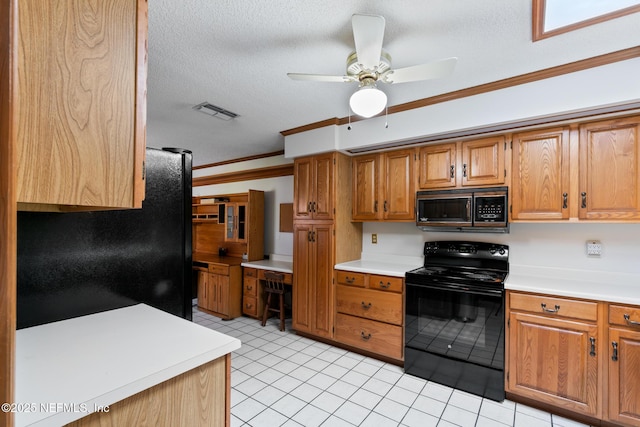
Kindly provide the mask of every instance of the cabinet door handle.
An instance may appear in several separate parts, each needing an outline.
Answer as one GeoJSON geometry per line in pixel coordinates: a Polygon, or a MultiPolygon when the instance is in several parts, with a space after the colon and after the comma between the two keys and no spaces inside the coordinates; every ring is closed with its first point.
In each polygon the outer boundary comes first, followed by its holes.
{"type": "Polygon", "coordinates": [[[371,333],[367,333],[369,334],[365,335],[364,331],[361,331],[361,337],[364,341],[368,341],[371,337],[371,333]]]}
{"type": "Polygon", "coordinates": [[[456,166],[452,165],[450,167],[450,178],[452,178],[452,180],[455,176],[455,167],[456,166]]]}
{"type": "Polygon", "coordinates": [[[467,164],[463,164],[463,177],[467,177],[467,164]]]}
{"type": "Polygon", "coordinates": [[[316,210],[316,203],[314,200],[312,203],[311,201],[311,206],[312,212],[314,212],[315,214],[316,210]]]}
{"type": "Polygon", "coordinates": [[[587,201],[586,196],[587,196],[586,192],[582,192],[581,195],[582,200],[581,204],[581,208],[587,208],[587,201]]]}
{"type": "Polygon", "coordinates": [[[563,200],[562,208],[565,209],[568,207],[568,195],[566,192],[562,194],[563,200]]]}
{"type": "Polygon", "coordinates": [[[383,209],[386,214],[387,211],[387,203],[389,203],[385,200],[384,202],[383,209]]]}
{"type": "Polygon", "coordinates": [[[624,314],[624,316],[623,316],[627,324],[633,326],[640,326],[640,322],[636,321],[634,321],[630,320],[630,315],[628,314],[624,314]]]}
{"type": "Polygon", "coordinates": [[[597,356],[596,355],[595,348],[595,341],[596,341],[595,337],[590,337],[590,351],[589,355],[593,357],[597,356]]]}
{"type": "Polygon", "coordinates": [[[391,283],[389,282],[386,283],[386,284],[382,281],[380,281],[379,284],[380,288],[387,289],[390,287],[391,283]]]}
{"type": "Polygon", "coordinates": [[[618,343],[615,341],[613,341],[612,344],[613,351],[611,359],[613,360],[611,361],[618,361],[618,343]]]}
{"type": "Polygon", "coordinates": [[[308,202],[307,211],[308,213],[312,211],[312,202],[308,202]]]}
{"type": "Polygon", "coordinates": [[[547,309],[546,307],[546,303],[541,303],[541,307],[543,312],[552,313],[556,313],[559,311],[560,307],[559,305],[555,305],[554,309],[547,309]]]}
{"type": "Polygon", "coordinates": [[[374,212],[377,213],[378,211],[378,201],[376,201],[378,200],[374,201],[374,212]]]}
{"type": "Polygon", "coordinates": [[[370,301],[367,305],[363,300],[361,303],[362,308],[365,310],[366,310],[370,309],[372,305],[370,301]]]}

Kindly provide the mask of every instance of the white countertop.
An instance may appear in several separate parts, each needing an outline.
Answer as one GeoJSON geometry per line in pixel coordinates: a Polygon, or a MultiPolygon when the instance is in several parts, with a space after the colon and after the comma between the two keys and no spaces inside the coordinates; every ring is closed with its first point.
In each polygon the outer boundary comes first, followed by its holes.
{"type": "Polygon", "coordinates": [[[19,411],[15,415],[15,426],[60,426],[88,415],[98,405],[109,405],[241,348],[239,340],[146,305],[139,304],[128,307],[19,330],[16,334],[16,370],[15,403],[36,411],[32,412],[19,411]]]}
{"type": "Polygon", "coordinates": [[[357,260],[336,264],[334,268],[340,270],[376,274],[398,277],[404,277],[406,272],[420,267],[424,264],[422,257],[403,257],[391,255],[363,255],[360,260],[357,260]]]}
{"type": "Polygon", "coordinates": [[[624,273],[617,273],[597,271],[553,268],[510,264],[510,271],[505,284],[505,289],[548,294],[612,302],[640,305],[640,275],[624,273]]]}
{"type": "Polygon", "coordinates": [[[292,257],[272,255],[270,259],[266,260],[250,261],[246,261],[241,264],[241,266],[246,267],[258,268],[259,269],[276,271],[286,273],[293,273],[293,266],[292,257]]]}

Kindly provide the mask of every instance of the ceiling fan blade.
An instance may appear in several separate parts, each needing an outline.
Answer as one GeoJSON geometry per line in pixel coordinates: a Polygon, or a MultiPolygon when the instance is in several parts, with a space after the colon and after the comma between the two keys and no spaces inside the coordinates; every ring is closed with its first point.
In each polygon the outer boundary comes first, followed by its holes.
{"type": "Polygon", "coordinates": [[[374,71],[380,62],[385,26],[385,20],[382,16],[353,14],[352,19],[352,24],[358,63],[362,64],[363,68],[367,70],[374,71]]]}
{"type": "Polygon", "coordinates": [[[409,82],[441,78],[451,74],[457,62],[457,57],[452,57],[450,58],[444,59],[424,64],[387,71],[380,76],[379,80],[389,84],[409,82]]]}
{"type": "Polygon", "coordinates": [[[310,81],[327,82],[347,83],[356,81],[355,77],[347,76],[321,75],[317,74],[288,73],[286,73],[288,77],[294,80],[310,81]]]}

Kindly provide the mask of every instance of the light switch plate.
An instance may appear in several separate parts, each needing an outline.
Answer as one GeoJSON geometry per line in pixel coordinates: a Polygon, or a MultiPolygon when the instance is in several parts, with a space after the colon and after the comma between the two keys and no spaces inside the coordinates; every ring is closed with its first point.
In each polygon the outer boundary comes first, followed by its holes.
{"type": "Polygon", "coordinates": [[[586,247],[587,255],[597,257],[601,256],[602,252],[602,245],[600,241],[596,240],[588,240],[586,243],[586,247]]]}

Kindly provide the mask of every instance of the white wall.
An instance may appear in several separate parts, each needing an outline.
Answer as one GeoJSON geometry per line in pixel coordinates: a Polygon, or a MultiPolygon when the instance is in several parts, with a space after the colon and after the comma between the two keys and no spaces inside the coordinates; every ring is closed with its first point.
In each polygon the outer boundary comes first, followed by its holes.
{"type": "MultiPolygon", "coordinates": [[[[249,189],[265,191],[265,210],[264,214],[265,226],[265,255],[275,254],[292,256],[293,252],[293,233],[283,233],[279,231],[279,213],[280,203],[293,203],[293,176],[287,176],[257,180],[236,182],[227,184],[212,185],[193,187],[193,196],[241,193],[247,192],[249,189]]],[[[199,169],[194,171],[192,176],[196,177],[213,175],[235,171],[261,168],[280,164],[291,163],[293,160],[287,160],[281,155],[268,158],[225,165],[212,168],[199,169]]]]}
{"type": "Polygon", "coordinates": [[[416,256],[421,256],[424,242],[431,240],[462,240],[491,242],[508,244],[510,248],[510,263],[514,264],[640,274],[640,224],[620,224],[606,223],[594,224],[572,223],[511,223],[509,234],[478,233],[457,233],[423,232],[410,223],[365,223],[363,227],[363,254],[386,254],[416,256]],[[586,240],[600,240],[603,247],[602,255],[598,258],[586,256],[586,240]],[[378,244],[371,244],[371,233],[377,233],[378,244]]]}

